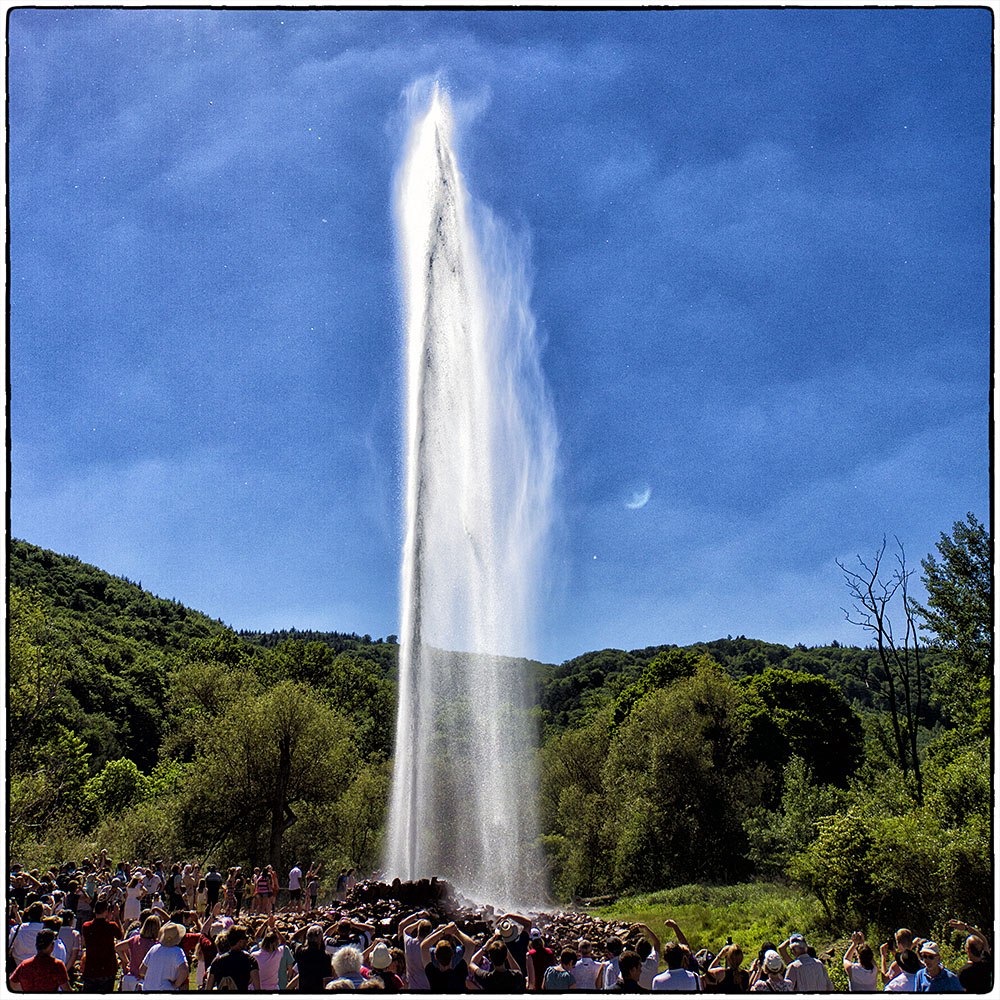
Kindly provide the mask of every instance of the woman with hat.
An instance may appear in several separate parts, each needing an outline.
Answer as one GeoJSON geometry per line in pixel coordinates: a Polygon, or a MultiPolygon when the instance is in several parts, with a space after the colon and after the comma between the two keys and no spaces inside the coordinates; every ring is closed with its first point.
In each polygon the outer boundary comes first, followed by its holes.
{"type": "Polygon", "coordinates": [[[185,935],[185,928],[175,922],[168,922],[161,928],[158,939],[158,943],[149,950],[139,969],[139,976],[143,981],[143,991],[148,992],[178,991],[187,980],[189,971],[187,957],[180,944],[185,935]]]}
{"type": "Polygon", "coordinates": [[[779,954],[774,949],[768,949],[764,953],[760,966],[760,975],[751,987],[751,992],[790,992],[791,988],[784,978],[784,965],[779,954]]]}
{"type": "Polygon", "coordinates": [[[378,939],[364,952],[364,965],[384,983],[384,992],[400,992],[405,988],[402,980],[392,968],[397,962],[384,939],[378,939]]]}

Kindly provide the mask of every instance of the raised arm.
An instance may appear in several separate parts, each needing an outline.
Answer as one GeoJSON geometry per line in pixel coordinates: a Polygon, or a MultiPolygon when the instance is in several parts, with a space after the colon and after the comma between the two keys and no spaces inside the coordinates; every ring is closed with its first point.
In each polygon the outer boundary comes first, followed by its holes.
{"type": "Polygon", "coordinates": [[[963,932],[968,937],[970,936],[976,938],[984,952],[988,954],[991,951],[989,943],[985,935],[978,929],[964,922],[957,920],[948,920],[947,927],[963,932]]]}
{"type": "Polygon", "coordinates": [[[421,959],[425,967],[431,960],[431,949],[442,938],[448,933],[454,932],[455,928],[454,922],[440,926],[437,930],[433,931],[420,942],[421,954],[421,959]]]}
{"type": "Polygon", "coordinates": [[[485,971],[479,964],[488,946],[495,942],[502,940],[497,935],[493,935],[484,942],[471,956],[468,961],[469,969],[472,975],[480,974],[485,971]]]}
{"type": "Polygon", "coordinates": [[[422,919],[429,918],[429,913],[425,910],[419,910],[400,921],[397,927],[397,931],[401,937],[409,928],[417,923],[422,919]]]}
{"type": "Polygon", "coordinates": [[[527,917],[523,915],[510,912],[503,915],[499,920],[508,919],[513,920],[521,925],[524,930],[529,930],[532,926],[532,921],[527,917]]]}
{"type": "MultiPolygon", "coordinates": [[[[638,923],[632,926],[634,930],[641,931],[643,935],[650,943],[658,959],[660,957],[661,949],[661,941],[648,925],[642,923],[638,923]]],[[[683,944],[687,943],[676,924],[671,921],[667,921],[665,925],[669,926],[673,923],[678,943],[683,944]]]]}
{"type": "Polygon", "coordinates": [[[792,959],[787,949],[790,944],[790,939],[786,939],[778,945],[778,953],[786,968],[791,963],[792,959]]]}
{"type": "Polygon", "coordinates": [[[857,960],[858,949],[864,941],[864,936],[859,930],[852,933],[852,939],[850,944],[845,952],[843,960],[844,973],[848,973],[851,965],[857,960]]]}

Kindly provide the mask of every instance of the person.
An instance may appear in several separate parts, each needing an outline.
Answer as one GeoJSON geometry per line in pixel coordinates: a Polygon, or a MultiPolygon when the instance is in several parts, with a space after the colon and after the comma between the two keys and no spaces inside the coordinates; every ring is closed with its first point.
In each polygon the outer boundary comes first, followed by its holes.
{"type": "Polygon", "coordinates": [[[101,899],[93,904],[93,919],[83,924],[81,931],[84,951],[81,966],[82,992],[111,992],[117,976],[118,966],[115,943],[123,937],[123,931],[119,924],[108,919],[108,904],[101,899]]]}
{"type": "Polygon", "coordinates": [[[144,992],[178,991],[186,987],[189,971],[187,958],[180,944],[185,932],[182,926],[168,921],[161,927],[158,937],[158,942],[149,949],[138,970],[138,978],[142,980],[144,992]]]}
{"type": "Polygon", "coordinates": [[[574,981],[578,990],[594,990],[598,971],[600,964],[592,956],[592,943],[585,939],[580,939],[578,943],[579,951],[579,956],[573,970],[574,981]]]}
{"type": "Polygon", "coordinates": [[[553,951],[546,946],[540,929],[534,926],[529,933],[529,950],[527,954],[527,974],[528,988],[533,991],[539,989],[547,969],[557,963],[556,957],[553,951]]]}
{"type": "Polygon", "coordinates": [[[309,906],[310,910],[316,910],[319,887],[319,876],[322,864],[314,864],[310,869],[306,876],[306,886],[309,898],[309,906]]]}
{"type": "MultiPolygon", "coordinates": [[[[646,990],[651,989],[653,979],[658,974],[661,949],[661,942],[657,935],[644,923],[633,924],[632,930],[643,935],[643,939],[637,942],[634,949],[643,961],[642,970],[639,980],[640,985],[646,990]]],[[[666,920],[666,926],[676,928],[675,933],[681,934],[674,920],[666,920]]]]}
{"type": "Polygon", "coordinates": [[[149,952],[158,943],[161,926],[160,918],[152,914],[145,919],[138,934],[132,934],[116,944],[115,949],[125,971],[122,980],[122,992],[137,992],[142,981],[141,967],[149,952]]]}
{"type": "Polygon", "coordinates": [[[401,992],[405,987],[396,970],[396,959],[384,939],[378,939],[369,946],[363,957],[363,962],[382,983],[384,992],[401,992]]]}
{"type": "Polygon", "coordinates": [[[778,947],[779,955],[786,964],[785,980],[792,992],[828,992],[833,989],[828,972],[822,962],[808,954],[808,946],[803,935],[798,933],[792,935],[778,947]],[[789,948],[793,957],[789,960],[789,948]]]}
{"type": "Polygon", "coordinates": [[[250,953],[257,963],[261,990],[269,991],[286,990],[290,971],[294,967],[294,959],[290,951],[284,943],[280,931],[275,927],[272,915],[259,947],[250,953]]]}
{"type": "Polygon", "coordinates": [[[335,974],[338,979],[345,979],[351,982],[352,986],[356,989],[368,978],[361,973],[362,965],[362,953],[356,946],[350,945],[339,949],[333,957],[333,963],[335,974]]]}
{"type": "Polygon", "coordinates": [[[337,900],[342,902],[346,900],[347,889],[346,885],[347,881],[347,870],[343,867],[338,874],[335,889],[335,895],[337,900]]]}
{"type": "Polygon", "coordinates": [[[893,964],[900,970],[899,974],[890,979],[884,987],[884,991],[891,992],[904,992],[911,993],[915,991],[916,976],[922,965],[917,953],[910,949],[899,952],[893,964]]]}
{"type": "Polygon", "coordinates": [[[597,989],[610,990],[614,988],[620,977],[619,959],[623,951],[623,942],[617,937],[612,936],[607,939],[605,945],[605,953],[606,957],[600,968],[597,979],[592,988],[597,989]]]}
{"type": "Polygon", "coordinates": [[[51,956],[57,939],[57,932],[43,927],[35,935],[32,942],[36,952],[31,957],[20,962],[11,974],[9,982],[12,990],[36,993],[50,993],[60,991],[69,985],[69,978],[65,963],[51,956]]]}
{"type": "Polygon", "coordinates": [[[848,980],[849,992],[876,992],[878,972],[875,964],[872,950],[865,942],[865,935],[860,931],[853,931],[851,943],[846,950],[843,960],[843,967],[848,980]]]}
{"type": "Polygon", "coordinates": [[[432,925],[429,919],[430,914],[425,909],[414,913],[400,921],[397,929],[403,944],[405,960],[405,973],[409,991],[426,991],[430,989],[421,959],[421,942],[432,932],[432,925]]]}
{"type": "Polygon", "coordinates": [[[706,972],[706,984],[710,984],[725,993],[746,992],[750,990],[750,975],[748,971],[741,968],[745,956],[739,945],[731,943],[723,947],[706,972]]]}
{"type": "Polygon", "coordinates": [[[255,894],[256,912],[270,914],[273,908],[273,882],[271,869],[268,865],[255,879],[255,894]]]}
{"type": "Polygon", "coordinates": [[[163,883],[161,878],[154,868],[148,868],[141,881],[143,892],[140,902],[141,908],[143,910],[151,908],[155,901],[155,897],[163,883]]]}
{"type": "Polygon", "coordinates": [[[82,952],[82,938],[79,932],[74,928],[75,916],[71,910],[65,909],[60,914],[62,925],[57,933],[66,950],[67,957],[66,964],[71,983],[75,983],[79,960],[82,952]]]}
{"type": "MultiPolygon", "coordinates": [[[[883,942],[880,947],[880,968],[884,981],[889,982],[901,973],[901,966],[895,957],[889,962],[890,946],[889,942],[883,942]]],[[[895,955],[907,950],[913,950],[916,956],[916,949],[914,949],[914,936],[912,931],[905,927],[897,929],[894,935],[894,946],[892,950],[895,955]]]]}
{"type": "Polygon", "coordinates": [[[123,916],[123,920],[126,925],[139,918],[141,907],[141,898],[143,894],[143,890],[138,876],[133,876],[128,883],[125,889],[125,900],[123,916]]]}
{"type": "Polygon", "coordinates": [[[684,950],[678,942],[669,942],[663,949],[663,959],[667,967],[666,971],[654,977],[651,983],[651,991],[679,991],[688,992],[700,990],[700,980],[698,976],[684,968],[684,950]]]}
{"type": "Polygon", "coordinates": [[[38,933],[44,929],[43,921],[45,910],[44,904],[40,902],[32,902],[24,911],[22,915],[22,921],[11,929],[8,939],[8,949],[14,966],[32,958],[37,954],[35,939],[38,933]]]}
{"type": "Polygon", "coordinates": [[[206,913],[211,911],[220,898],[220,893],[223,882],[223,878],[214,863],[210,863],[204,879],[205,885],[205,907],[206,913]]]}
{"type": "Polygon", "coordinates": [[[533,922],[525,915],[509,912],[501,916],[497,924],[497,930],[506,945],[511,956],[526,977],[528,973],[527,964],[527,954],[530,942],[530,930],[533,922]]]}
{"type": "Polygon", "coordinates": [[[964,992],[957,975],[946,968],[941,962],[940,952],[936,943],[932,941],[924,941],[919,947],[918,955],[924,967],[917,972],[914,987],[914,992],[964,992]]]}
{"type": "Polygon", "coordinates": [[[306,944],[297,948],[294,953],[295,963],[298,971],[297,985],[299,992],[321,992],[333,977],[333,969],[331,959],[323,947],[323,927],[318,924],[311,924],[306,931],[306,944]]]}
{"type": "Polygon", "coordinates": [[[773,949],[766,949],[759,965],[760,974],[750,987],[751,992],[789,992],[790,988],[784,978],[784,965],[778,952],[773,949]]]}
{"type": "Polygon", "coordinates": [[[577,962],[578,956],[576,951],[568,946],[560,952],[558,965],[551,966],[546,969],[543,978],[542,989],[546,991],[565,991],[576,989],[576,982],[573,970],[577,962]]]}
{"type": "Polygon", "coordinates": [[[453,922],[440,927],[421,941],[421,957],[424,962],[424,969],[431,991],[437,993],[463,992],[465,981],[469,973],[468,961],[463,957],[459,958],[450,940],[446,939],[446,935],[453,934],[458,930],[453,922]]]}
{"type": "Polygon", "coordinates": [[[635,951],[624,951],[618,958],[619,978],[611,988],[611,992],[643,992],[647,991],[639,984],[639,979],[642,969],[642,959],[635,951]]]}
{"type": "Polygon", "coordinates": [[[199,861],[193,864],[185,864],[182,873],[182,887],[186,906],[200,915],[197,894],[199,884],[201,880],[201,865],[199,861]]]}
{"type": "Polygon", "coordinates": [[[211,963],[205,983],[206,990],[212,990],[215,984],[227,977],[232,978],[238,992],[248,992],[252,983],[254,991],[260,991],[261,987],[257,960],[245,950],[250,938],[245,928],[235,924],[226,932],[228,949],[211,963]]]}
{"type": "Polygon", "coordinates": [[[302,910],[302,872],[300,864],[295,864],[291,869],[289,873],[289,909],[295,911],[302,910]]]}
{"type": "Polygon", "coordinates": [[[967,962],[958,973],[960,983],[966,992],[979,993],[989,992],[992,986],[992,960],[988,940],[979,930],[961,921],[949,920],[947,926],[953,930],[957,930],[966,935],[964,946],[967,962]]]}
{"type": "Polygon", "coordinates": [[[492,993],[521,993],[525,991],[526,983],[525,977],[510,954],[500,935],[494,934],[478,949],[472,955],[468,964],[470,978],[482,991],[492,993]]]}

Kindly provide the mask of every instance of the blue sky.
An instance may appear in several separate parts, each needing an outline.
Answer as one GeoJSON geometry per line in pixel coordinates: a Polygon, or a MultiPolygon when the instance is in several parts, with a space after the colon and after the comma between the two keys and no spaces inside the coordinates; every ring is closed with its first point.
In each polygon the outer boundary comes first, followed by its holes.
{"type": "Polygon", "coordinates": [[[470,191],[530,241],[534,308],[560,442],[555,524],[536,649],[510,650],[557,662],[591,649],[689,642],[739,634],[787,643],[863,642],[864,636],[843,621],[844,585],[835,561],[873,552],[885,534],[903,539],[913,568],[967,511],[989,520],[991,14],[985,10],[696,10],[645,12],[14,10],[9,31],[11,530],[16,537],[81,558],[243,629],[331,629],[383,636],[398,631],[398,568],[402,539],[402,342],[390,193],[407,126],[403,93],[417,79],[439,73],[465,113],[459,157],[470,191]]]}

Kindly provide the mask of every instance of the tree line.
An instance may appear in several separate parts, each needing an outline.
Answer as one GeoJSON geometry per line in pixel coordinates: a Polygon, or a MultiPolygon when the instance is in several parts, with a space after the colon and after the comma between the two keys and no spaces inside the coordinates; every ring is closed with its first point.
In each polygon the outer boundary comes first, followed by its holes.
{"type": "MultiPolygon", "coordinates": [[[[685,883],[790,878],[814,891],[834,923],[890,924],[901,911],[932,921],[949,907],[973,920],[990,920],[991,726],[992,545],[985,527],[969,514],[921,564],[927,606],[909,598],[912,574],[898,541],[845,566],[845,615],[868,641],[862,646],[789,647],[739,636],[689,646],[595,651],[558,665],[524,663],[537,686],[542,849],[553,891],[563,899],[653,890],[685,883]]],[[[129,857],[200,855],[228,864],[262,860],[284,868],[292,856],[363,868],[377,865],[391,770],[398,646],[351,633],[234,633],[219,622],[71,558],[13,539],[9,548],[9,851],[42,859],[97,843],[129,857]]]]}

